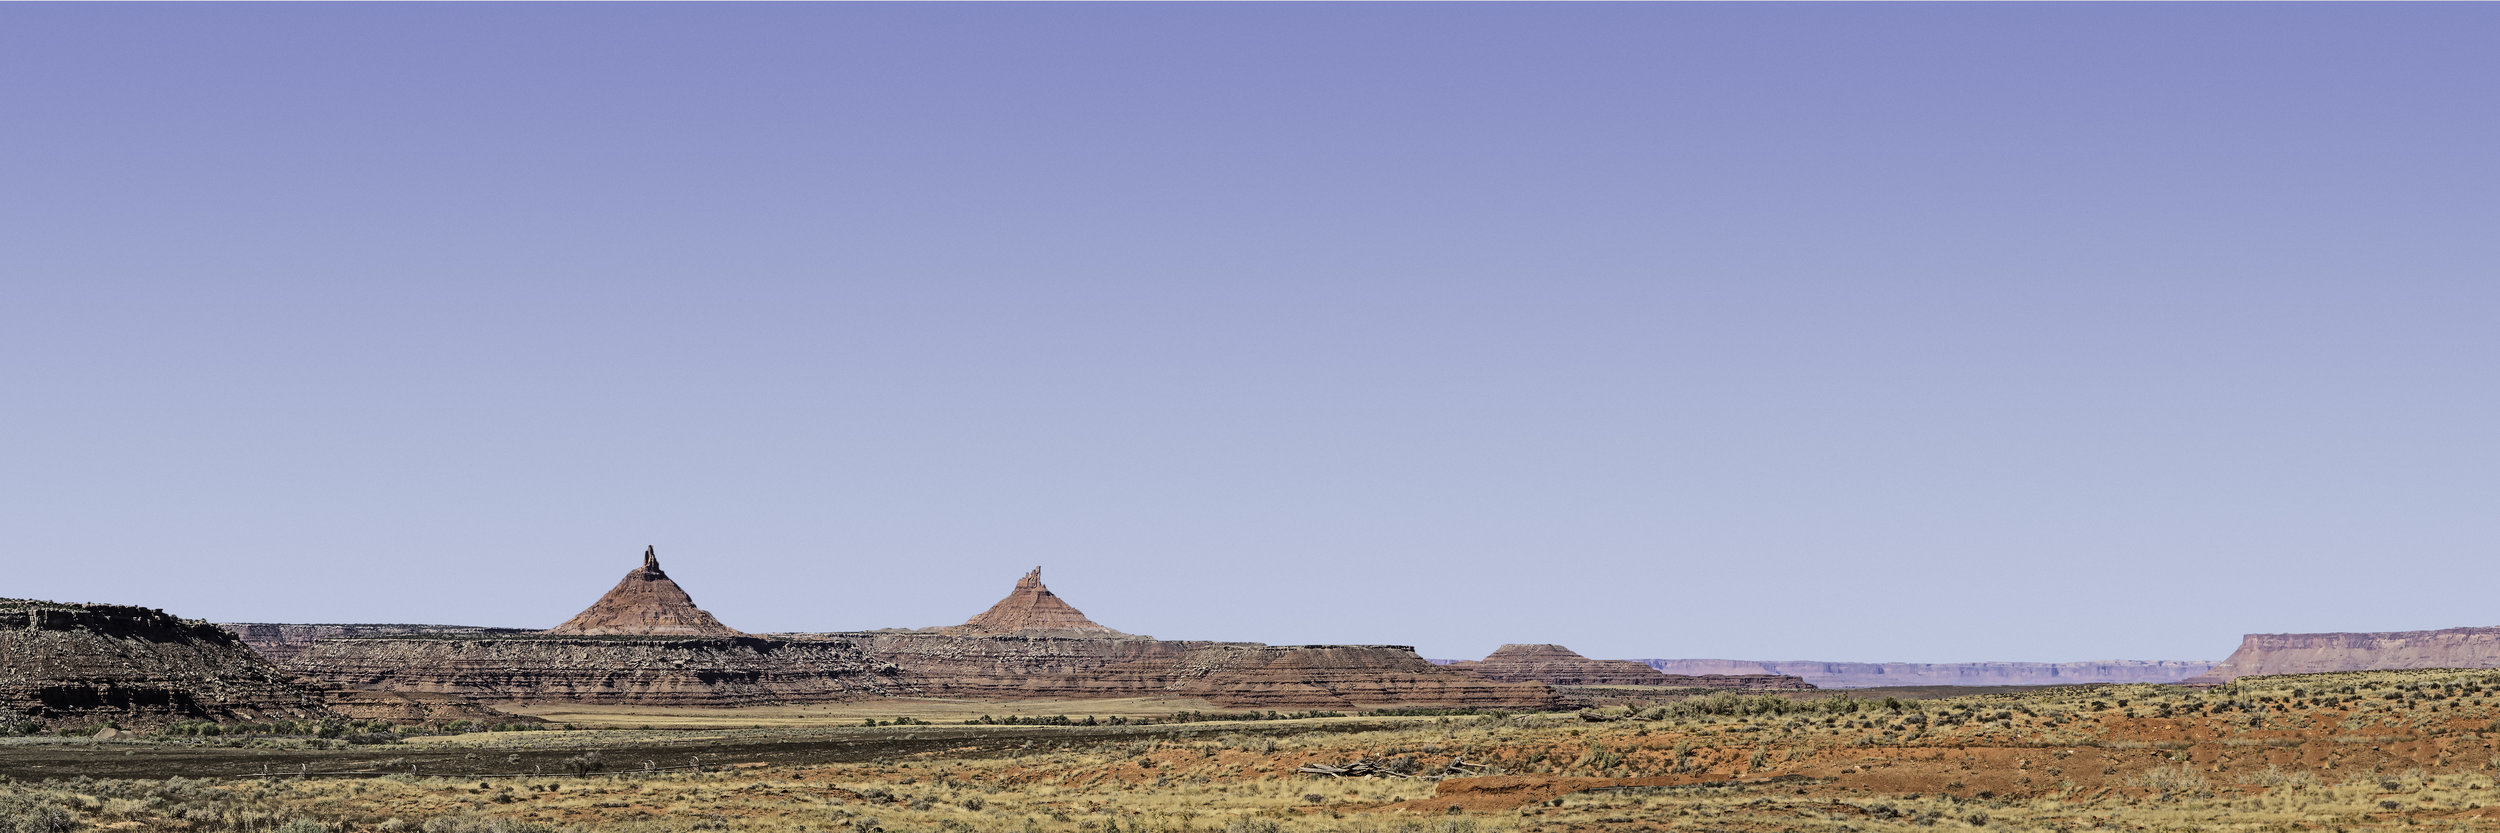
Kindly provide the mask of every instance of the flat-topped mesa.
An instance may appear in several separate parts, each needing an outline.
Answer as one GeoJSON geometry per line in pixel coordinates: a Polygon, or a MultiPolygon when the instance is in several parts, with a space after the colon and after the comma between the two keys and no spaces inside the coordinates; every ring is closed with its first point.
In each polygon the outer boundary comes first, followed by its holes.
{"type": "Polygon", "coordinates": [[[1689,675],[1667,674],[1639,661],[1590,659],[1563,646],[1551,644],[1505,644],[1481,661],[1463,661],[1447,666],[1454,669],[1472,671],[1492,680],[1510,682],[1537,682],[1561,686],[1631,686],[1755,690],[1806,690],[1816,687],[1794,676],[1763,674],[1729,675],[1689,675]]]}
{"type": "Polygon", "coordinates": [[[1042,583],[1038,566],[1018,580],[1010,594],[987,610],[947,632],[962,635],[1026,634],[1122,636],[1128,635],[1094,622],[1055,595],[1042,583]]]}
{"type": "Polygon", "coordinates": [[[2465,627],[2426,631],[2349,633],[2247,634],[2241,646],[2227,658],[2204,673],[2181,683],[2190,686],[2211,686],[2247,676],[2438,668],[2500,668],[2500,627],[2465,627]]]}
{"type": "Polygon", "coordinates": [[[697,607],[688,594],[664,573],[657,564],[655,548],[647,546],[643,565],[628,573],[618,585],[578,615],[546,632],[552,634],[600,636],[743,636],[741,632],[722,624],[711,614],[697,607]]]}

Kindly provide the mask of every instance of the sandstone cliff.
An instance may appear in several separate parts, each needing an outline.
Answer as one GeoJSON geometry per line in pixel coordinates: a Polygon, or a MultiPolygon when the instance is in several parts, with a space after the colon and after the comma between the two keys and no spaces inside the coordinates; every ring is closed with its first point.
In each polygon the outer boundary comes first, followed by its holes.
{"type": "Polygon", "coordinates": [[[1557,644],[1506,644],[1480,661],[1460,661],[1445,667],[1473,671],[1494,680],[1517,682],[1535,681],[1560,686],[1647,686],[1758,690],[1807,690],[1815,687],[1794,676],[1765,673],[1687,675],[1669,674],[1642,662],[1626,660],[1594,660],[1557,644]]]}
{"type": "Polygon", "coordinates": [[[721,624],[713,615],[697,607],[688,594],[660,569],[654,548],[647,548],[642,566],[628,573],[620,583],[587,609],[547,632],[557,634],[592,636],[625,635],[640,636],[741,636],[740,632],[721,624]]]}
{"type": "Polygon", "coordinates": [[[1120,632],[1094,622],[1050,591],[1041,581],[1038,566],[1018,580],[1008,596],[964,624],[947,630],[952,633],[971,635],[1017,634],[1091,636],[1123,636],[1120,632]]]}
{"type": "Polygon", "coordinates": [[[27,600],[0,600],[0,710],[45,726],[70,726],[111,719],[130,726],[200,719],[228,722],[317,717],[329,714],[316,695],[296,683],[225,630],[202,621],[180,619],[150,608],[99,604],[68,604],[27,600]]]}
{"type": "Polygon", "coordinates": [[[873,658],[901,668],[900,679],[926,696],[1008,700],[1175,696],[1203,698],[1225,709],[1350,709],[1422,706],[1545,708],[1560,703],[1555,691],[1541,684],[1496,682],[1476,674],[1432,665],[1404,646],[1272,646],[1248,643],[1037,635],[966,636],[949,634],[880,632],[811,635],[805,638],[858,642],[873,658]]]}
{"type": "Polygon", "coordinates": [[[552,634],[479,638],[407,636],[327,639],[312,643],[287,662],[285,669],[340,686],[378,691],[450,694],[490,703],[563,701],[620,705],[715,706],[834,702],[909,692],[895,680],[899,670],[871,659],[851,642],[821,640],[794,642],[745,636],[686,638],[568,636],[552,634]]]}
{"type": "Polygon", "coordinates": [[[2392,670],[2430,668],[2500,668],[2500,627],[2470,627],[2423,631],[2362,633],[2246,634],[2240,647],[2221,663],[2185,682],[2191,685],[2211,685],[2246,676],[2369,670],[2392,670]]]}
{"type": "Polygon", "coordinates": [[[1803,661],[1758,661],[1701,659],[1649,659],[1637,661],[1671,674],[1789,674],[1821,688],[1857,688],[1887,686],[1968,686],[2057,685],[2097,683],[2175,683],[2205,671],[2214,663],[2198,661],[2136,661],[2120,660],[2059,663],[2008,662],[1946,663],[1879,663],[1803,661]]]}

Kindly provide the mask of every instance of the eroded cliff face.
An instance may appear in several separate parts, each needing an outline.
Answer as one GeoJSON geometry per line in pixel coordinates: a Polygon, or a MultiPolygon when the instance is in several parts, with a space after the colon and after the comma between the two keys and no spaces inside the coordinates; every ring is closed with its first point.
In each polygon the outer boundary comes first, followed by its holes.
{"type": "Polygon", "coordinates": [[[781,703],[822,703],[907,693],[894,667],[872,660],[853,643],[836,640],[787,641],[752,637],[657,638],[530,635],[486,638],[405,636],[329,639],[312,643],[287,662],[285,669],[340,686],[378,691],[451,694],[486,703],[557,702],[662,706],[739,706],[781,703]]]}
{"type": "Polygon", "coordinates": [[[927,696],[1007,700],[1174,696],[1202,698],[1227,709],[1350,709],[1419,706],[1545,708],[1560,702],[1552,688],[1536,683],[1498,682],[1473,673],[1432,665],[1404,646],[1273,646],[1245,643],[1023,635],[982,636],[924,633],[819,634],[814,637],[859,642],[872,657],[900,668],[903,681],[927,696]]]}
{"type": "Polygon", "coordinates": [[[2423,631],[2358,633],[2248,634],[2234,653],[2204,673],[2186,681],[2191,685],[2216,684],[2247,676],[2374,670],[2395,670],[2429,668],[2500,668],[2500,627],[2469,627],[2423,631]]]}
{"type": "Polygon", "coordinates": [[[220,623],[219,626],[233,633],[254,650],[273,663],[282,665],[315,641],[326,639],[415,635],[456,636],[490,636],[532,633],[537,631],[523,629],[452,625],[403,624],[292,624],[270,623],[220,623]]]}
{"type": "Polygon", "coordinates": [[[2215,664],[2207,661],[2137,661],[2121,660],[2057,663],[2003,662],[1953,663],[1875,663],[1804,661],[1755,661],[1708,659],[1649,659],[1637,661],[1670,674],[1710,675],[1773,674],[1793,676],[1820,688],[1858,688],[1888,686],[1967,686],[2056,685],[2098,683],[2175,683],[2205,671],[2215,664]]]}
{"type": "Polygon", "coordinates": [[[0,600],[0,718],[28,720],[43,726],[72,726],[111,719],[131,727],[200,719],[228,722],[319,717],[329,714],[319,699],[225,630],[207,622],[181,619],[151,608],[98,604],[69,604],[28,600],[0,600]]]}
{"type": "Polygon", "coordinates": [[[1505,644],[1481,661],[1460,661],[1445,667],[1473,671],[1495,680],[1522,682],[1531,681],[1560,686],[1635,686],[1759,690],[1807,690],[1815,687],[1795,676],[1761,673],[1689,675],[1669,674],[1636,660],[1593,660],[1558,644],[1505,644]]]}

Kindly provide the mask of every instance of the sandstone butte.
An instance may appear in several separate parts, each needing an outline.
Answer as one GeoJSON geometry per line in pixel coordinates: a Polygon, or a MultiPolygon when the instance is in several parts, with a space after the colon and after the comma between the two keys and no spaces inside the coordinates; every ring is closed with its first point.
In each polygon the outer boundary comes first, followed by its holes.
{"type": "Polygon", "coordinates": [[[1094,622],[1050,591],[1040,580],[1041,568],[1037,566],[1018,580],[1008,596],[963,624],[947,630],[958,635],[1045,634],[1124,636],[1120,632],[1094,622]]]}
{"type": "Polygon", "coordinates": [[[741,632],[722,624],[711,614],[697,607],[689,595],[661,570],[656,559],[655,547],[647,547],[642,566],[629,572],[614,588],[579,614],[547,632],[551,634],[590,636],[744,636],[741,632]]]}
{"type": "Polygon", "coordinates": [[[2186,685],[2215,685],[2245,676],[2315,673],[2346,671],[2440,668],[2500,668],[2500,627],[2466,627],[2423,631],[2355,633],[2247,634],[2238,649],[2208,672],[2185,681],[2186,685]]]}
{"type": "Polygon", "coordinates": [[[1505,644],[1481,661],[1461,661],[1447,667],[1476,672],[1492,680],[1512,682],[1539,682],[1560,686],[1641,686],[1757,690],[1807,690],[1815,687],[1796,677],[1773,674],[1749,674],[1671,675],[1638,661],[1590,659],[1563,646],[1552,644],[1505,644]]]}
{"type": "Polygon", "coordinates": [[[1202,698],[1221,708],[1334,709],[1430,705],[1535,708],[1559,704],[1559,694],[1543,683],[1494,681],[1470,672],[1435,666],[1404,646],[1269,646],[1257,643],[1166,641],[1121,633],[1092,621],[1042,585],[1037,571],[1027,574],[1005,599],[960,627],[927,630],[772,635],[679,635],[675,630],[696,621],[724,628],[701,611],[659,571],[649,550],[645,565],[569,625],[579,632],[512,633],[444,626],[254,626],[249,635],[288,655],[286,669],[340,686],[381,691],[453,695],[489,702],[565,701],[625,705],[712,706],[825,702],[887,696],[933,696],[1007,700],[1162,696],[1202,698]]]}
{"type": "Polygon", "coordinates": [[[2213,661],[2163,661],[2109,660],[2055,663],[2043,662],[1889,663],[1821,661],[1761,661],[1714,659],[1644,659],[1636,661],[1670,674],[1703,675],[1781,674],[1794,676],[1821,688],[1855,688],[1889,686],[1941,686],[2063,685],[2101,683],[2177,683],[2214,667],[2213,661]]]}

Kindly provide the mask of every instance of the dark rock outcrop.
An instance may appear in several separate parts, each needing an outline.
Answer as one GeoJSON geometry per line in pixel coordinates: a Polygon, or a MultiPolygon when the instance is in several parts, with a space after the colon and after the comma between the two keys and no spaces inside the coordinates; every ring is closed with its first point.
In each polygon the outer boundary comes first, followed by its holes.
{"type": "Polygon", "coordinates": [[[1506,644],[1480,661],[1459,661],[1446,667],[1476,672],[1493,680],[1519,682],[1532,681],[1561,686],[1643,686],[1748,690],[1807,690],[1815,687],[1794,676],[1771,674],[1738,674],[1678,675],[1666,673],[1641,662],[1626,660],[1595,660],[1555,644],[1506,644]]]}
{"type": "Polygon", "coordinates": [[[672,580],[657,565],[655,548],[647,548],[642,566],[630,572],[612,590],[575,617],[547,631],[552,634],[591,636],[742,636],[741,632],[720,623],[713,615],[697,607],[688,594],[672,580]]]}
{"type": "Polygon", "coordinates": [[[2214,663],[2201,661],[2139,661],[2121,660],[2055,663],[2021,662],[1929,663],[1884,663],[1801,661],[1755,661],[1708,659],[1646,659],[1637,661],[1671,674],[1706,675],[1780,674],[1798,677],[1815,686],[1825,688],[1857,688],[1891,686],[2004,686],[2106,683],[2175,683],[2205,671],[2214,663]]]}
{"type": "Polygon", "coordinates": [[[2283,634],[2247,634],[2239,648],[2222,662],[2185,682],[2190,685],[2212,685],[2247,676],[2374,670],[2394,670],[2432,668],[2500,668],[2500,627],[2466,627],[2436,630],[2397,632],[2283,634]]]}
{"type": "Polygon", "coordinates": [[[853,643],[837,640],[788,641],[747,636],[683,638],[570,636],[550,634],[482,638],[405,636],[331,639],[314,642],[288,661],[285,669],[340,686],[378,691],[450,694],[488,703],[545,702],[663,706],[740,706],[785,703],[821,703],[906,693],[893,667],[871,659],[853,643]]]}
{"type": "Polygon", "coordinates": [[[318,717],[329,715],[320,698],[257,654],[229,632],[205,621],[181,619],[151,608],[101,604],[70,604],[28,600],[0,600],[0,710],[43,726],[71,726],[111,719],[132,726],[200,719],[229,722],[318,717]]]}

